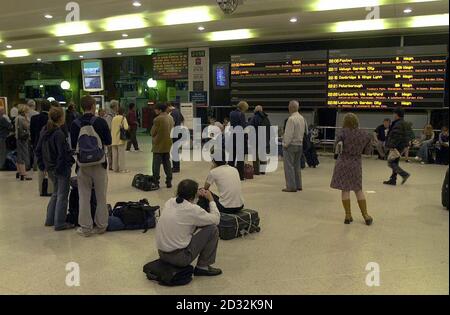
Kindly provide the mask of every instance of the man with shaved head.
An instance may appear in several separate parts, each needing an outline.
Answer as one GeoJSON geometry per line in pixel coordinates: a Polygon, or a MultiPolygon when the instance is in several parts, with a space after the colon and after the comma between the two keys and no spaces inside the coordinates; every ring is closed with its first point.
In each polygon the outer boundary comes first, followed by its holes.
{"type": "Polygon", "coordinates": [[[283,146],[284,168],[286,183],[286,187],[282,192],[296,192],[302,190],[301,169],[300,164],[301,157],[303,153],[303,140],[306,130],[306,122],[302,115],[299,112],[299,102],[294,100],[289,103],[289,109],[290,117],[288,118],[283,139],[283,146]]]}

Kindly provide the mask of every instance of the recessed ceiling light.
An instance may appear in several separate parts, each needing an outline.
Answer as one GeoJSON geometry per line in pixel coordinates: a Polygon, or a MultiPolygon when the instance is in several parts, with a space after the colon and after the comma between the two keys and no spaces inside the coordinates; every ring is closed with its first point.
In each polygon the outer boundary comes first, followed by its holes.
{"type": "Polygon", "coordinates": [[[47,14],[43,16],[47,19],[51,19],[54,17],[52,15],[48,14],[47,14]]]}
{"type": "Polygon", "coordinates": [[[133,4],[134,7],[141,7],[142,5],[140,1],[134,1],[133,4]]]}
{"type": "Polygon", "coordinates": [[[291,23],[297,23],[298,22],[298,18],[294,17],[293,16],[290,20],[291,23]]]}
{"type": "Polygon", "coordinates": [[[199,26],[198,29],[200,31],[204,31],[205,29],[205,27],[203,26],[199,26]]]}
{"type": "Polygon", "coordinates": [[[0,61],[0,64],[4,64],[5,62],[4,61],[0,61]]]}
{"type": "Polygon", "coordinates": [[[117,55],[120,56],[123,54],[121,52],[117,52],[117,55]]]}
{"type": "Polygon", "coordinates": [[[6,45],[6,48],[9,49],[13,48],[12,45],[6,45]]]}
{"type": "Polygon", "coordinates": [[[126,38],[127,37],[130,35],[124,33],[123,35],[122,33],[122,37],[126,38]]]}
{"type": "Polygon", "coordinates": [[[80,55],[79,58],[83,59],[85,57],[82,55],[80,55]]]}
{"type": "Polygon", "coordinates": [[[41,62],[43,60],[40,58],[35,59],[39,62],[41,62]]]}
{"type": "Polygon", "coordinates": [[[406,14],[408,14],[412,13],[413,10],[410,8],[406,8],[403,12],[406,14]]]}
{"type": "Polygon", "coordinates": [[[59,41],[60,44],[64,44],[66,42],[63,40],[59,40],[59,41]]]}

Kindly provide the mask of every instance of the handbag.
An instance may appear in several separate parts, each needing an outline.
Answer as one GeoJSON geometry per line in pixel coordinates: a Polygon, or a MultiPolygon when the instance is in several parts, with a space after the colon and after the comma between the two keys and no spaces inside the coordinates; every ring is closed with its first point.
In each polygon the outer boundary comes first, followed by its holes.
{"type": "Polygon", "coordinates": [[[400,152],[396,149],[390,149],[388,156],[388,161],[393,161],[400,158],[401,156],[400,152]]]}
{"type": "Polygon", "coordinates": [[[121,123],[120,132],[120,140],[124,141],[128,141],[130,138],[128,130],[125,129],[123,125],[123,123],[125,118],[124,116],[121,123]]]}

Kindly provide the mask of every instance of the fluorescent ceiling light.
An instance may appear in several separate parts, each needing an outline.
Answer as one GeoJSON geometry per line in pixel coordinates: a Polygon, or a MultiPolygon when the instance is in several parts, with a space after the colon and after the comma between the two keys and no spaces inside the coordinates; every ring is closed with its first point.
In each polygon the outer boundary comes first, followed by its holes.
{"type": "Polygon", "coordinates": [[[170,10],[164,12],[162,17],[161,24],[166,25],[176,25],[183,24],[198,23],[211,21],[215,18],[210,12],[210,8],[207,6],[200,6],[198,7],[186,8],[170,10]]]}
{"type": "Polygon", "coordinates": [[[412,13],[413,10],[410,8],[406,8],[403,12],[406,14],[408,14],[412,13]]]}
{"type": "Polygon", "coordinates": [[[385,20],[381,19],[376,19],[374,20],[362,20],[352,21],[338,22],[334,24],[332,32],[348,32],[367,31],[382,30],[388,28],[385,20]]]}
{"type": "Polygon", "coordinates": [[[99,42],[91,42],[93,43],[88,43],[76,44],[72,46],[72,50],[75,52],[94,51],[102,50],[103,48],[103,44],[99,42]]]}
{"type": "Polygon", "coordinates": [[[425,27],[440,26],[448,26],[449,24],[449,15],[448,13],[446,14],[431,15],[421,16],[416,16],[411,18],[411,21],[409,26],[415,28],[425,27]]]}
{"type": "Polygon", "coordinates": [[[317,0],[311,5],[313,10],[318,11],[338,10],[343,9],[357,8],[368,7],[372,7],[379,6],[385,4],[386,0],[347,0],[343,1],[331,0],[317,0]]]}
{"type": "Polygon", "coordinates": [[[106,31],[116,31],[134,29],[139,29],[144,28],[149,26],[148,22],[144,18],[141,14],[134,14],[132,15],[128,15],[113,17],[105,19],[105,24],[101,27],[106,31]]]}
{"type": "Polygon", "coordinates": [[[238,30],[221,31],[217,32],[213,32],[208,35],[210,41],[223,41],[230,40],[247,39],[255,37],[252,31],[248,29],[236,29],[238,30]]]}
{"type": "Polygon", "coordinates": [[[131,39],[119,40],[113,42],[112,44],[113,48],[118,49],[131,48],[138,47],[142,47],[147,46],[147,42],[146,42],[145,38],[139,38],[135,39],[131,39]]]}
{"type": "Polygon", "coordinates": [[[29,50],[25,49],[16,49],[18,50],[13,50],[3,51],[1,54],[4,56],[8,58],[25,57],[30,55],[30,54],[29,50]]]}
{"type": "Polygon", "coordinates": [[[70,36],[77,35],[92,33],[92,31],[87,22],[72,22],[68,23],[63,23],[56,25],[53,31],[52,30],[52,34],[58,37],[70,36]]]}

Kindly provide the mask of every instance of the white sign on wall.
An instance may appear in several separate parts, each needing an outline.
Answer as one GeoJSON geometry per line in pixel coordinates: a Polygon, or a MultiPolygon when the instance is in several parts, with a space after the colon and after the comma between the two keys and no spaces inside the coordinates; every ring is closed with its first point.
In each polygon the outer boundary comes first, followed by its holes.
{"type": "Polygon", "coordinates": [[[191,103],[181,103],[180,106],[180,111],[184,118],[184,126],[190,130],[194,129],[193,128],[194,110],[193,104],[191,103]]]}
{"type": "Polygon", "coordinates": [[[207,100],[203,101],[197,97],[195,100],[189,100],[194,103],[194,106],[197,101],[203,103],[198,105],[209,106],[209,48],[190,48],[189,51],[189,89],[190,95],[200,95],[204,92],[206,92],[206,99],[207,100]]]}

